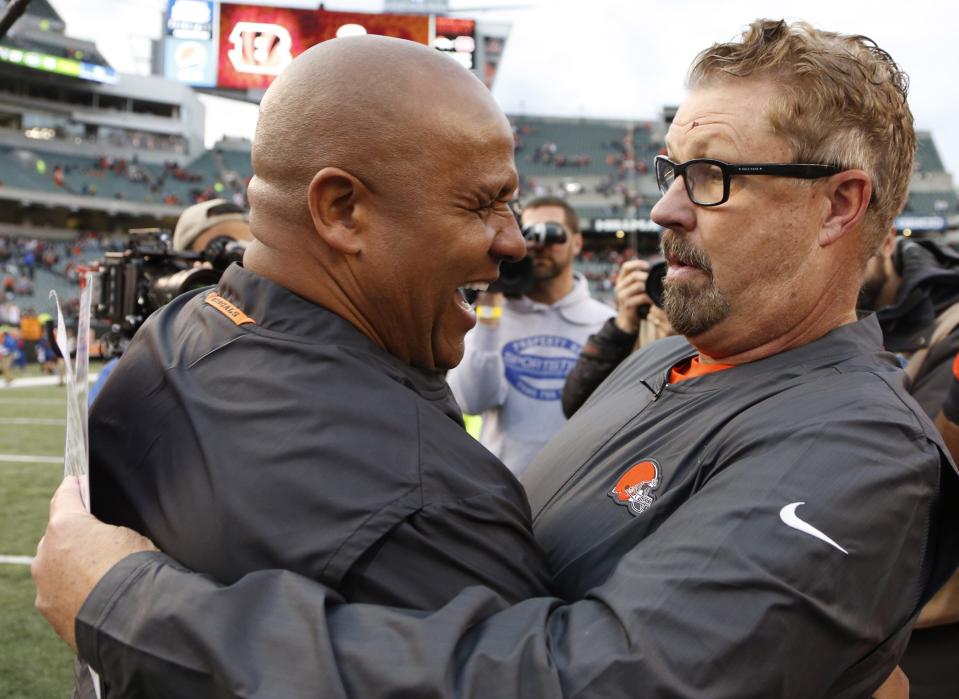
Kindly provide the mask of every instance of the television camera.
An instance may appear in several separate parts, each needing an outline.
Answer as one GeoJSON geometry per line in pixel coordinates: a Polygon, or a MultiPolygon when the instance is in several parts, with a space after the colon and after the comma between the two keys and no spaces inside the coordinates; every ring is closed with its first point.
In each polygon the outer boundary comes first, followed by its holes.
{"type": "MultiPolygon", "coordinates": [[[[490,286],[490,291],[500,292],[509,297],[519,297],[532,291],[535,285],[532,258],[528,255],[516,262],[505,262],[500,264],[500,275],[497,281],[490,286]]],[[[552,222],[542,222],[528,225],[521,229],[524,239],[535,246],[564,243],[567,238],[566,230],[559,224],[552,222]]]]}
{"type": "Polygon", "coordinates": [[[108,252],[94,269],[92,311],[93,318],[109,328],[102,338],[104,356],[116,356],[122,353],[129,341],[149,315],[181,294],[215,284],[232,262],[241,262],[245,244],[226,236],[214,238],[201,252],[173,250],[170,232],[155,228],[129,230],[130,240],[127,249],[119,252],[108,252]]]}

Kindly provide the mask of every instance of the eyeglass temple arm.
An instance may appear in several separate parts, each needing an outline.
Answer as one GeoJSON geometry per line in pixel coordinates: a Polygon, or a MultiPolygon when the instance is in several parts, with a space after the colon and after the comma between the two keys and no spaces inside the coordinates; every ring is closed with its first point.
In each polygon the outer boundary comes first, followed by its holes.
{"type": "Polygon", "coordinates": [[[813,179],[832,175],[840,172],[842,168],[830,165],[814,164],[746,164],[742,165],[726,165],[727,171],[732,175],[750,174],[759,175],[780,176],[809,179],[813,179]]]}

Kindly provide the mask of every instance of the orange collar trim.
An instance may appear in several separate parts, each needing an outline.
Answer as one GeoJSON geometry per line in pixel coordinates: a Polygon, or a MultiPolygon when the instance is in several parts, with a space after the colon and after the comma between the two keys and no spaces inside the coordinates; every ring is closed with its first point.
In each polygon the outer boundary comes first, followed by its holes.
{"type": "Polygon", "coordinates": [[[672,384],[678,383],[684,380],[722,371],[733,367],[735,365],[718,363],[710,364],[703,364],[700,360],[698,355],[690,360],[675,366],[670,370],[669,381],[672,384]]]}

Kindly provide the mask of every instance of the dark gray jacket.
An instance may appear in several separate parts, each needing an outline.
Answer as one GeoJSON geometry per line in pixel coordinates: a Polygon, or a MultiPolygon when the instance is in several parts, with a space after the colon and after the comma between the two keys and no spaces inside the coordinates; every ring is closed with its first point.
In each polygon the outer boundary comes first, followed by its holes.
{"type": "Polygon", "coordinates": [[[81,610],[76,631],[82,657],[139,696],[346,697],[866,697],[877,687],[899,659],[914,615],[959,562],[957,476],[928,420],[901,387],[902,376],[893,357],[882,352],[878,325],[872,316],[800,348],[744,366],[666,386],[669,368],[695,353],[680,337],[663,340],[632,356],[608,379],[529,468],[527,483],[538,537],[569,603],[553,598],[535,598],[509,607],[487,589],[469,588],[440,610],[428,615],[367,605],[339,604],[326,588],[287,571],[257,573],[226,587],[183,570],[161,553],[134,554],[121,562],[103,579],[81,610]]]}
{"type": "MultiPolygon", "coordinates": [[[[92,512],[107,522],[125,525],[144,533],[178,561],[228,584],[260,569],[283,568],[324,583],[345,600],[434,610],[471,585],[489,586],[511,602],[547,592],[546,563],[532,535],[525,491],[505,467],[465,432],[457,406],[441,374],[414,369],[379,348],[345,320],[236,265],[227,270],[211,298],[211,289],[180,297],[152,316],[139,332],[95,402],[90,417],[92,512]]],[[[139,691],[112,672],[104,676],[108,696],[135,696],[139,691]]],[[[188,692],[177,680],[180,696],[206,696],[204,691],[188,692]]]]}

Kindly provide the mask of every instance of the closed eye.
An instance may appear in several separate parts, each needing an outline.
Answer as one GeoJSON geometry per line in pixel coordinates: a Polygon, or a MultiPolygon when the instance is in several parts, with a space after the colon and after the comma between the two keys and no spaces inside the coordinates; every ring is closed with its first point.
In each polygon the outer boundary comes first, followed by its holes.
{"type": "Polygon", "coordinates": [[[505,199],[495,199],[486,203],[475,209],[478,213],[487,212],[498,209],[508,209],[511,198],[507,198],[505,199]]]}

